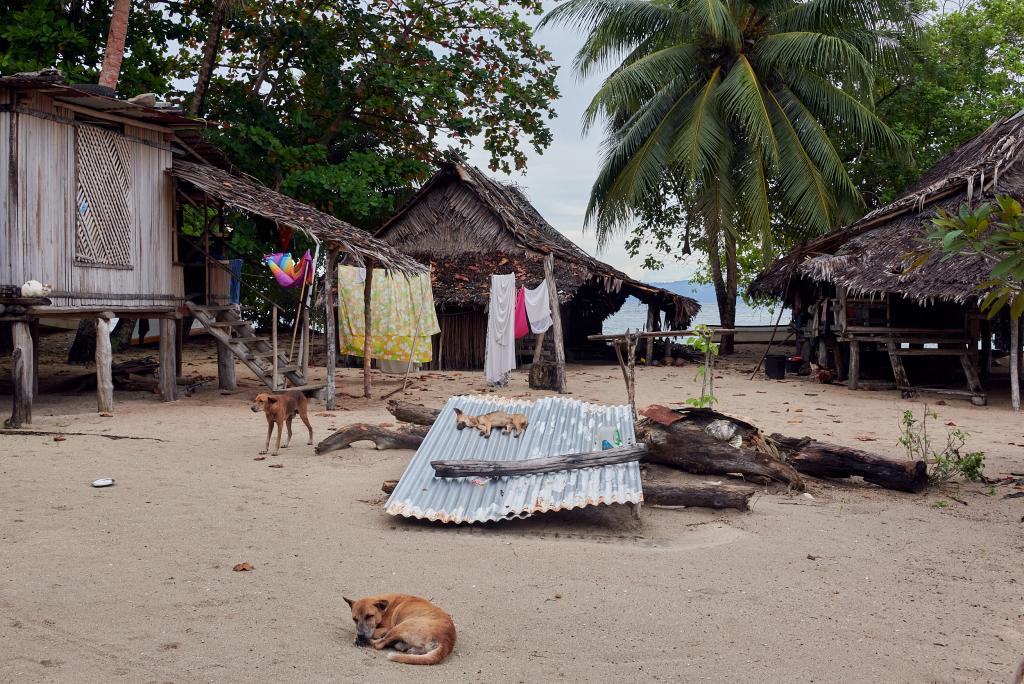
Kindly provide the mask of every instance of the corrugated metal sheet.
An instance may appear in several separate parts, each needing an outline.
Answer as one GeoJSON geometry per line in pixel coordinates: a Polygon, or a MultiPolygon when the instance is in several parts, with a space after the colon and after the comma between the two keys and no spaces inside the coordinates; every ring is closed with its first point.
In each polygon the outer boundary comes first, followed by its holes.
{"type": "Polygon", "coordinates": [[[633,416],[628,406],[604,406],[561,397],[546,397],[533,402],[482,396],[460,396],[450,398],[411,461],[385,507],[388,514],[453,523],[493,521],[526,517],[535,513],[604,504],[642,502],[642,488],[638,462],[523,476],[491,478],[435,478],[430,462],[434,460],[482,459],[509,461],[587,451],[591,449],[596,430],[603,424],[619,429],[624,445],[636,444],[633,416]],[[520,438],[495,432],[486,440],[475,430],[456,430],[454,407],[474,416],[497,410],[527,414],[529,426],[520,438]]]}

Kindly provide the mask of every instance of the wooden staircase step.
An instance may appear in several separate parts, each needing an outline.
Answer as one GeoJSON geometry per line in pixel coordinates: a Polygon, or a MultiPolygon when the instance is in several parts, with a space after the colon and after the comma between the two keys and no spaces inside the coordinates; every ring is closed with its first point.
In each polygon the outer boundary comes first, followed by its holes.
{"type": "Polygon", "coordinates": [[[220,312],[233,311],[237,309],[237,305],[200,305],[192,303],[189,303],[189,308],[196,312],[209,312],[213,313],[220,312]]]}
{"type": "Polygon", "coordinates": [[[243,336],[241,337],[234,337],[230,339],[231,343],[247,345],[256,342],[263,342],[270,343],[270,338],[263,336],[243,336]]]}
{"type": "Polygon", "coordinates": [[[250,325],[250,322],[246,320],[240,320],[237,319],[233,320],[221,320],[211,321],[209,325],[220,328],[229,328],[250,325]]]}

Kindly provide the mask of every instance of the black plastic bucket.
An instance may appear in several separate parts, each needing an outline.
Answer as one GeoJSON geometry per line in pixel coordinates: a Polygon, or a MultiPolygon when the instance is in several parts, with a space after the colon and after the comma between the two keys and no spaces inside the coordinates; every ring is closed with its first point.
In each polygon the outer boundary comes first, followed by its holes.
{"type": "Polygon", "coordinates": [[[771,354],[766,357],[765,364],[765,374],[770,379],[779,380],[784,379],[786,372],[786,368],[787,356],[780,354],[771,354]]]}

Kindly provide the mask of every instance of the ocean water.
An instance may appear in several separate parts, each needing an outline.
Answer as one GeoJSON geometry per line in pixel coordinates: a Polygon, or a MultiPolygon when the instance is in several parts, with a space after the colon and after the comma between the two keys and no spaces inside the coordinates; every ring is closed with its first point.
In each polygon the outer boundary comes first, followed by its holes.
{"type": "MultiPolygon", "coordinates": [[[[602,334],[613,334],[625,332],[627,328],[633,330],[640,330],[645,328],[647,320],[647,306],[630,296],[619,311],[604,321],[602,334]]],[[[770,325],[775,323],[778,312],[767,307],[750,307],[740,299],[737,303],[736,325],[770,325]]],[[[717,301],[702,301],[700,310],[690,325],[721,325],[717,301]]]]}

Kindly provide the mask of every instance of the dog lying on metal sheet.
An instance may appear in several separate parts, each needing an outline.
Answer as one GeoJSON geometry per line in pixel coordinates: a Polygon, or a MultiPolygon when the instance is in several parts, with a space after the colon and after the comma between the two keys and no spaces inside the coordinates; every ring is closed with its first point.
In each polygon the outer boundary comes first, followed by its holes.
{"type": "Polygon", "coordinates": [[[251,407],[252,412],[264,411],[268,425],[268,429],[265,447],[259,454],[266,454],[269,449],[270,441],[275,424],[277,428],[277,438],[275,448],[272,455],[276,455],[281,447],[281,435],[283,426],[287,424],[287,440],[284,445],[284,449],[288,447],[292,434],[292,421],[297,413],[309,431],[309,440],[306,444],[313,444],[313,430],[307,414],[308,399],[301,391],[292,390],[278,394],[262,393],[257,395],[251,407]]]}
{"type": "Polygon", "coordinates": [[[454,409],[456,417],[456,429],[461,430],[467,427],[478,429],[485,438],[489,438],[493,428],[501,428],[504,433],[514,431],[514,437],[518,438],[528,426],[528,419],[524,414],[516,413],[511,414],[500,411],[492,412],[478,416],[473,416],[463,413],[459,408],[454,409]]]}
{"type": "Polygon", "coordinates": [[[426,599],[405,594],[379,594],[354,601],[343,597],[350,607],[357,634],[355,643],[358,647],[368,645],[379,651],[390,646],[398,652],[387,654],[390,660],[406,664],[433,665],[442,662],[452,651],[456,641],[456,630],[451,617],[444,611],[426,599]]]}

